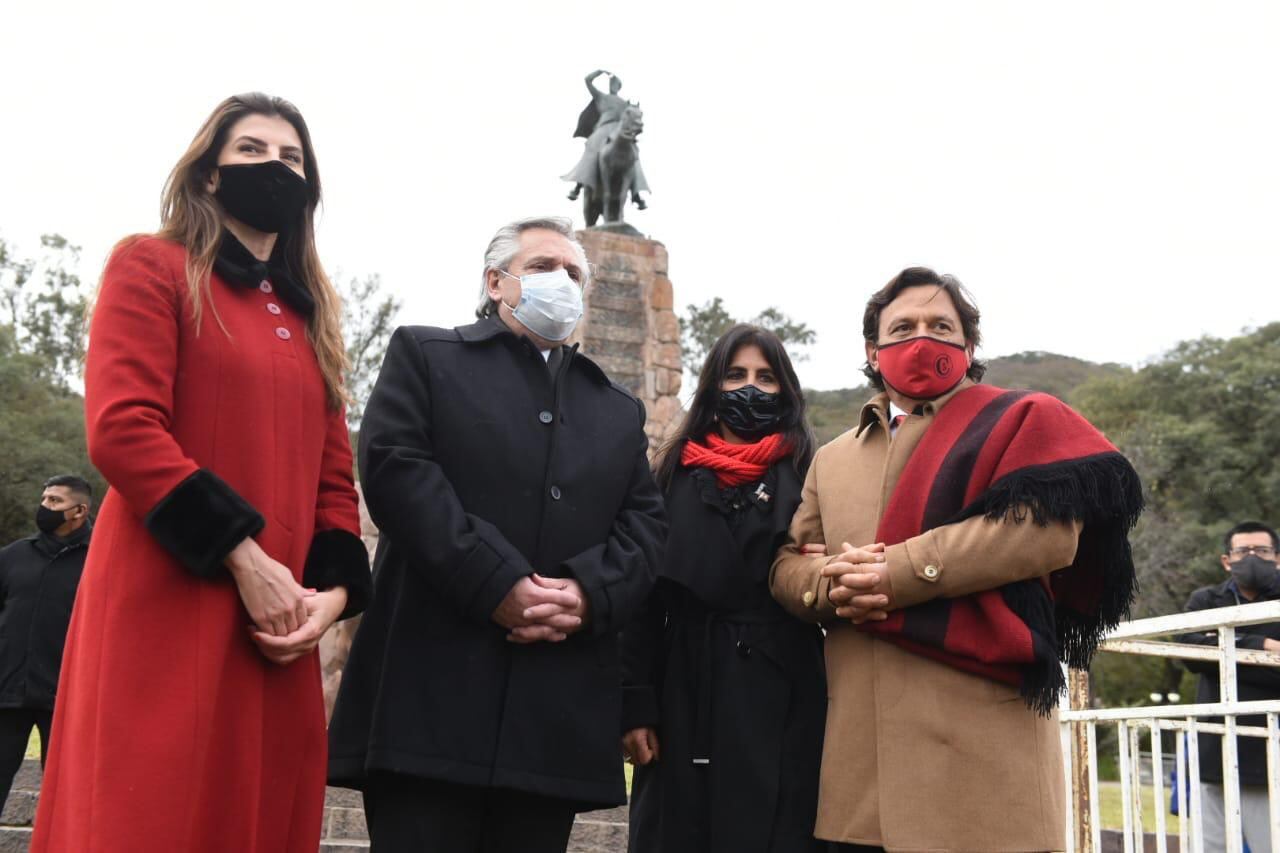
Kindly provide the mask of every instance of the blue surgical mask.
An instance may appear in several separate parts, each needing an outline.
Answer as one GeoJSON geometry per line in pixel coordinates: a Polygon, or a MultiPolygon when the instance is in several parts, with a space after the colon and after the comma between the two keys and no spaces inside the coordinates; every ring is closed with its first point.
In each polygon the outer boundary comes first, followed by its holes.
{"type": "Polygon", "coordinates": [[[530,274],[517,277],[500,269],[501,274],[521,281],[521,298],[518,306],[508,306],[514,317],[532,333],[546,340],[558,342],[566,340],[572,333],[583,313],[582,288],[570,278],[566,270],[560,269],[551,272],[530,274]]]}

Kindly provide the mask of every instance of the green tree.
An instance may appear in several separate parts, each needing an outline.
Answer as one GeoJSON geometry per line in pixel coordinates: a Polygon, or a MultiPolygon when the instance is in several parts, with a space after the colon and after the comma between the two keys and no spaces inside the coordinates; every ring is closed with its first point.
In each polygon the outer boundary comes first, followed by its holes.
{"type": "Polygon", "coordinates": [[[50,380],[43,371],[46,366],[40,356],[19,352],[12,327],[0,324],[0,412],[0,447],[4,447],[4,464],[0,466],[0,546],[34,532],[34,514],[44,480],[56,474],[71,473],[86,477],[94,486],[99,501],[105,490],[105,483],[89,462],[85,440],[82,397],[58,383],[50,380]]]}
{"type": "MultiPolygon", "coordinates": [[[[1136,618],[1180,612],[1194,588],[1223,580],[1219,560],[1222,533],[1241,520],[1256,519],[1276,524],[1280,510],[1280,427],[1280,322],[1228,339],[1208,337],[1184,342],[1145,368],[1092,378],[1073,392],[1071,401],[1126,454],[1142,477],[1148,508],[1131,539],[1141,589],[1133,611],[1136,618]]],[[[1094,665],[1095,687],[1105,701],[1146,701],[1149,693],[1185,692],[1189,682],[1181,671],[1162,661],[1123,660],[1124,656],[1103,654],[1094,665]]]]}
{"type": "Polygon", "coordinates": [[[342,303],[342,325],[349,365],[346,381],[347,389],[351,399],[347,412],[348,424],[352,430],[358,430],[364,407],[371,392],[401,306],[401,301],[392,295],[383,293],[380,275],[374,274],[359,278],[349,278],[338,285],[342,303]]]}
{"type": "Polygon", "coordinates": [[[775,332],[787,347],[792,360],[805,360],[808,356],[802,349],[816,342],[816,332],[803,323],[797,322],[775,307],[768,307],[749,320],[736,320],[725,307],[720,296],[700,306],[689,304],[686,308],[686,316],[680,320],[684,367],[696,376],[716,340],[735,324],[743,321],[775,332]]]}
{"type": "Polygon", "coordinates": [[[0,320],[10,328],[14,351],[37,357],[32,367],[36,374],[66,388],[72,387],[82,374],[85,340],[85,324],[89,301],[76,270],[79,262],[79,248],[60,235],[48,234],[41,237],[42,254],[37,258],[19,258],[9,244],[0,239],[0,306],[4,310],[0,320]]]}
{"type": "Polygon", "coordinates": [[[84,350],[84,324],[88,301],[76,271],[79,249],[60,235],[52,234],[41,238],[40,256],[24,257],[9,243],[0,238],[0,402],[0,444],[5,462],[0,467],[0,545],[34,532],[33,518],[43,482],[52,475],[71,472],[88,478],[100,498],[105,485],[89,461],[85,444],[82,398],[73,389],[81,375],[84,350]]]}

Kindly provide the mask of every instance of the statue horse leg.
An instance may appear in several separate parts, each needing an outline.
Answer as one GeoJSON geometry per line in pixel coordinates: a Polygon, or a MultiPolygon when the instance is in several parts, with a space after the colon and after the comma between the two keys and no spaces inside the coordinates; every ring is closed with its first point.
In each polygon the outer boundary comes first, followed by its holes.
{"type": "Polygon", "coordinates": [[[583,199],[583,214],[585,227],[591,227],[595,225],[601,214],[601,206],[596,192],[589,186],[584,188],[583,199]]]}
{"type": "Polygon", "coordinates": [[[597,158],[599,180],[597,186],[599,205],[605,224],[617,223],[614,200],[616,196],[614,184],[614,176],[610,170],[609,153],[612,148],[613,140],[609,139],[599,153],[597,158]]]}
{"type": "Polygon", "coordinates": [[[614,137],[609,140],[601,151],[598,159],[603,211],[607,223],[623,223],[623,212],[629,191],[634,181],[635,165],[639,156],[634,142],[624,137],[614,137]]]}

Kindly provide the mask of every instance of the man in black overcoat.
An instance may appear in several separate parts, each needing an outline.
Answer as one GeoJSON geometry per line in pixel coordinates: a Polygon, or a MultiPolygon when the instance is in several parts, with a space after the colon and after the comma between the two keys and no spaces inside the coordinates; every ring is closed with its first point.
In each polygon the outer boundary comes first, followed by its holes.
{"type": "Polygon", "coordinates": [[[65,642],[74,601],[83,570],[92,531],[90,517],[92,486],[80,476],[64,474],[46,480],[35,514],[37,532],[0,549],[0,805],[4,804],[14,777],[23,760],[33,726],[40,734],[42,763],[50,748],[51,724],[65,642]]]}
{"type": "Polygon", "coordinates": [[[330,782],[363,790],[373,852],[433,850],[536,853],[565,850],[575,812],[621,804],[626,800],[618,735],[622,715],[617,632],[645,601],[663,551],[666,529],[662,500],[649,471],[643,406],[565,341],[577,323],[590,268],[567,219],[522,220],[500,229],[487,250],[478,322],[453,329],[402,327],[394,335],[362,421],[358,453],[364,496],[381,536],[374,567],[375,594],[353,643],[330,728],[330,782]]]}
{"type": "MultiPolygon", "coordinates": [[[[1280,537],[1273,528],[1259,521],[1246,521],[1233,526],[1224,536],[1220,563],[1228,578],[1221,583],[1195,590],[1184,609],[1185,613],[1280,599],[1280,569],[1276,568],[1280,537]]],[[[1254,737],[1237,737],[1238,771],[1242,833],[1251,851],[1271,850],[1266,740],[1254,737]]],[[[1221,735],[1202,733],[1198,737],[1204,848],[1207,853],[1225,850],[1227,833],[1221,735]]],[[[1237,666],[1237,695],[1239,702],[1280,699],[1280,671],[1272,667],[1242,664],[1237,666]]],[[[1280,621],[1236,627],[1236,648],[1280,652],[1280,621]]],[[[1196,703],[1207,704],[1221,702],[1221,688],[1217,661],[1183,660],[1187,669],[1200,675],[1196,703]]],[[[1178,637],[1179,642],[1219,646],[1217,630],[1189,632],[1178,637]]],[[[1238,717],[1239,725],[1266,727],[1265,715],[1238,717]]]]}

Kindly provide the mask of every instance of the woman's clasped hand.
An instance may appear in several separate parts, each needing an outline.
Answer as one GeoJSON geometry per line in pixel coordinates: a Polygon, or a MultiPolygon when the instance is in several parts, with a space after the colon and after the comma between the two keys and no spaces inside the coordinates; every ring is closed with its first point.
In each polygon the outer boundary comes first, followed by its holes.
{"type": "Polygon", "coordinates": [[[251,638],[265,658],[279,665],[292,663],[316,647],[324,633],[343,611],[348,600],[344,586],[321,592],[301,586],[287,567],[270,557],[252,538],[245,540],[228,555],[225,563],[235,581],[242,601],[253,624],[247,628],[251,638]]]}

